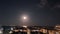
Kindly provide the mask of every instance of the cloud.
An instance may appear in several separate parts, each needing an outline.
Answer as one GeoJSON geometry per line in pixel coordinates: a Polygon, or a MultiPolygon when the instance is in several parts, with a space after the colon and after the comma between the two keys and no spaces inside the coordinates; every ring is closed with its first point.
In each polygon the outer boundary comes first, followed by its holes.
{"type": "Polygon", "coordinates": [[[54,5],[54,8],[60,8],[60,4],[56,3],[58,4],[54,5]]]}
{"type": "Polygon", "coordinates": [[[51,1],[45,0],[40,0],[40,4],[39,2],[38,7],[43,8],[50,8],[51,9],[60,8],[60,2],[59,4],[60,1],[53,1],[55,0],[51,1]]]}
{"type": "Polygon", "coordinates": [[[44,7],[48,5],[48,4],[47,0],[40,0],[40,5],[39,3],[40,7],[44,7]]]}

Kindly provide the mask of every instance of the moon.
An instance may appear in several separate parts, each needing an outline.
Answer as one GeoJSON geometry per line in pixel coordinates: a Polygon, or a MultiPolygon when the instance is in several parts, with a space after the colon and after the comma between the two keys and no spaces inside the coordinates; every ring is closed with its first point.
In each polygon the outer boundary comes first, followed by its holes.
{"type": "Polygon", "coordinates": [[[24,17],[24,19],[27,19],[27,17],[24,17]]]}

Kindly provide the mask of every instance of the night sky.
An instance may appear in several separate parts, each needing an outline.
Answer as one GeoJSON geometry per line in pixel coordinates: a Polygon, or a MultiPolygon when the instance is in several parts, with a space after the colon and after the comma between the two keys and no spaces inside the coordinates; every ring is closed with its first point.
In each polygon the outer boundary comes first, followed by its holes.
{"type": "Polygon", "coordinates": [[[29,21],[26,23],[24,24],[29,25],[49,25],[53,26],[54,25],[60,24],[60,0],[0,0],[0,25],[21,25],[22,24],[21,17],[23,15],[27,15],[29,17],[29,21]]]}

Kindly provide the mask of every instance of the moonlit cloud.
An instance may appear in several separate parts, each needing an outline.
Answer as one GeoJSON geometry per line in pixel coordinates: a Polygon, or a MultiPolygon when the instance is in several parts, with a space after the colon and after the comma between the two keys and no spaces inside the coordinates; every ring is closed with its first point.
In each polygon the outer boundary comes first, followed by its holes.
{"type": "Polygon", "coordinates": [[[56,8],[60,8],[60,4],[57,4],[53,7],[56,8]]]}
{"type": "Polygon", "coordinates": [[[53,9],[58,8],[60,8],[60,5],[58,0],[54,1],[56,0],[48,1],[50,0],[40,0],[40,4],[38,4],[38,7],[42,8],[46,7],[47,8],[53,9]],[[57,3],[57,1],[58,1],[58,2],[57,3]]]}
{"type": "Polygon", "coordinates": [[[48,5],[48,1],[46,0],[40,0],[40,4],[37,5],[41,7],[42,7],[42,8],[48,5]]]}

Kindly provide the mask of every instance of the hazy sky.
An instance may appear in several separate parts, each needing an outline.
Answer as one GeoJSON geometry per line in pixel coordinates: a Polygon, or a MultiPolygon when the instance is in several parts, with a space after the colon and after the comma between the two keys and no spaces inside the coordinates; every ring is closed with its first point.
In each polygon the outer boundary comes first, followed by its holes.
{"type": "Polygon", "coordinates": [[[30,20],[26,23],[24,24],[29,25],[53,25],[60,24],[60,11],[59,13],[60,9],[60,0],[0,0],[0,24],[3,25],[21,25],[22,23],[21,16],[23,15],[27,15],[29,19],[30,20]]]}

